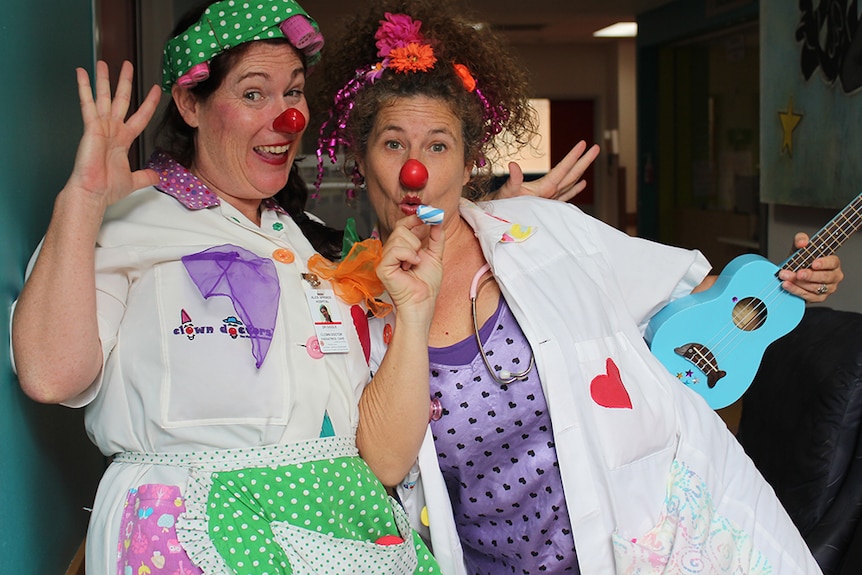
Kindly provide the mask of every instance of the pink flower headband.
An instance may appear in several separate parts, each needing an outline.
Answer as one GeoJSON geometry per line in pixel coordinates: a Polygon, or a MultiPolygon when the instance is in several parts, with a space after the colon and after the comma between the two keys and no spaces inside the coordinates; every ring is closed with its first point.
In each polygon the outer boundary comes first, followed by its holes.
{"type": "MultiPolygon", "coordinates": [[[[317,151],[318,173],[314,188],[319,189],[323,176],[323,154],[325,150],[332,164],[337,162],[335,152],[339,145],[349,146],[345,133],[356,94],[368,84],[380,78],[388,68],[397,73],[409,73],[426,72],[434,68],[437,61],[433,48],[420,33],[421,22],[403,14],[393,14],[387,12],[375,34],[377,54],[382,60],[356,72],[355,76],[336,94],[328,119],[321,127],[317,151]]],[[[483,106],[486,129],[482,142],[484,144],[502,131],[502,127],[509,115],[505,107],[492,105],[479,88],[469,69],[465,65],[457,63],[453,66],[465,89],[477,95],[483,106]]],[[[363,179],[355,166],[350,178],[356,186],[361,186],[363,179]]],[[[351,198],[356,194],[350,189],[347,196],[351,198]]]]}

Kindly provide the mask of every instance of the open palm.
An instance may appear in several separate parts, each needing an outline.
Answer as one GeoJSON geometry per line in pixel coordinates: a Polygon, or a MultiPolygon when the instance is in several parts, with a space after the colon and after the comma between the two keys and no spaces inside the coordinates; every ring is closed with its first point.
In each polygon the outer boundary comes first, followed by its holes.
{"type": "Polygon", "coordinates": [[[120,74],[115,96],[111,98],[108,66],[104,61],[98,61],[96,68],[95,100],[87,72],[81,68],[77,69],[77,81],[84,128],[84,133],[78,147],[74,168],[68,183],[105,207],[126,196],[137,189],[156,184],[159,177],[150,169],[132,171],[128,157],[130,146],[144,129],[154,113],[160,97],[158,86],[153,86],[141,106],[126,120],[130,104],[133,74],[133,66],[128,62],[124,62],[120,74]]]}

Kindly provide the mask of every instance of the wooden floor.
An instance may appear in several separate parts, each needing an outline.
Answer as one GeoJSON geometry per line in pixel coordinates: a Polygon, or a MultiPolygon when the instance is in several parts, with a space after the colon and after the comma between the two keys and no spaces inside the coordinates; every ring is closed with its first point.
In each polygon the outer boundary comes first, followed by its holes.
{"type": "Polygon", "coordinates": [[[735,435],[737,431],[742,408],[742,399],[741,399],[731,405],[717,411],[718,415],[724,420],[729,430],[735,435]]]}
{"type": "Polygon", "coordinates": [[[67,570],[65,575],[85,575],[85,563],[84,559],[85,555],[85,545],[86,541],[84,540],[79,547],[74,557],[67,570]]]}

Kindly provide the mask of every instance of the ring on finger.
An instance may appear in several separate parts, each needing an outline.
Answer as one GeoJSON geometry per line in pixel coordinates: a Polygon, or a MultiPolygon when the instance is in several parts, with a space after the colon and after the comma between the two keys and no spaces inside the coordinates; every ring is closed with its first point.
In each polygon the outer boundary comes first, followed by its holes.
{"type": "Polygon", "coordinates": [[[828,286],[824,283],[817,288],[816,293],[819,295],[823,295],[827,293],[828,291],[828,286]]]}

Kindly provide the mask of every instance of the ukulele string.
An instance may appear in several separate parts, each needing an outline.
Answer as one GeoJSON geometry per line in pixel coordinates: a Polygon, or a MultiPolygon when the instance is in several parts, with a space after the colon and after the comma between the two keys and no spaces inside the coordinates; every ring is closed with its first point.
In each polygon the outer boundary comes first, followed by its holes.
{"type": "Polygon", "coordinates": [[[731,354],[746,340],[746,336],[750,331],[743,328],[764,322],[768,308],[777,313],[779,306],[775,303],[780,301],[781,289],[780,281],[770,286],[765,286],[761,289],[761,293],[755,295],[750,301],[739,307],[734,305],[730,318],[716,335],[710,348],[716,357],[731,354]]]}
{"type": "MultiPolygon", "coordinates": [[[[748,326],[750,322],[763,323],[768,312],[778,313],[780,305],[775,304],[782,292],[781,281],[775,283],[763,286],[760,296],[753,297],[741,308],[733,307],[737,313],[735,320],[733,314],[728,322],[716,332],[713,341],[718,338],[714,345],[708,341],[705,348],[712,353],[706,354],[699,347],[693,350],[692,363],[706,373],[705,366],[717,371],[719,367],[717,357],[724,354],[729,347],[737,348],[745,338],[746,331],[739,326],[748,326]]],[[[809,241],[808,246],[793,253],[779,268],[796,271],[809,266],[816,258],[834,253],[846,239],[862,226],[862,194],[860,194],[809,241]]],[[[782,301],[792,301],[786,298],[782,301]]]]}
{"type": "MultiPolygon", "coordinates": [[[[734,307],[735,314],[731,314],[731,319],[716,333],[717,341],[713,340],[708,346],[715,356],[731,353],[745,340],[746,327],[753,324],[755,330],[763,323],[770,309],[773,313],[779,313],[774,304],[781,294],[781,281],[768,287],[768,292],[753,298],[741,308],[734,307]]],[[[781,268],[796,271],[809,266],[814,259],[834,253],[847,237],[857,230],[862,220],[862,216],[853,206],[851,209],[857,217],[855,221],[849,220],[843,212],[836,217],[810,240],[808,245],[794,253],[781,268]],[[820,241],[823,236],[829,237],[823,241],[820,241]],[[837,229],[841,234],[833,233],[837,229]]],[[[718,368],[715,361],[709,361],[701,352],[697,353],[713,370],[718,368]]],[[[857,201],[862,202],[861,194],[857,201]]]]}

